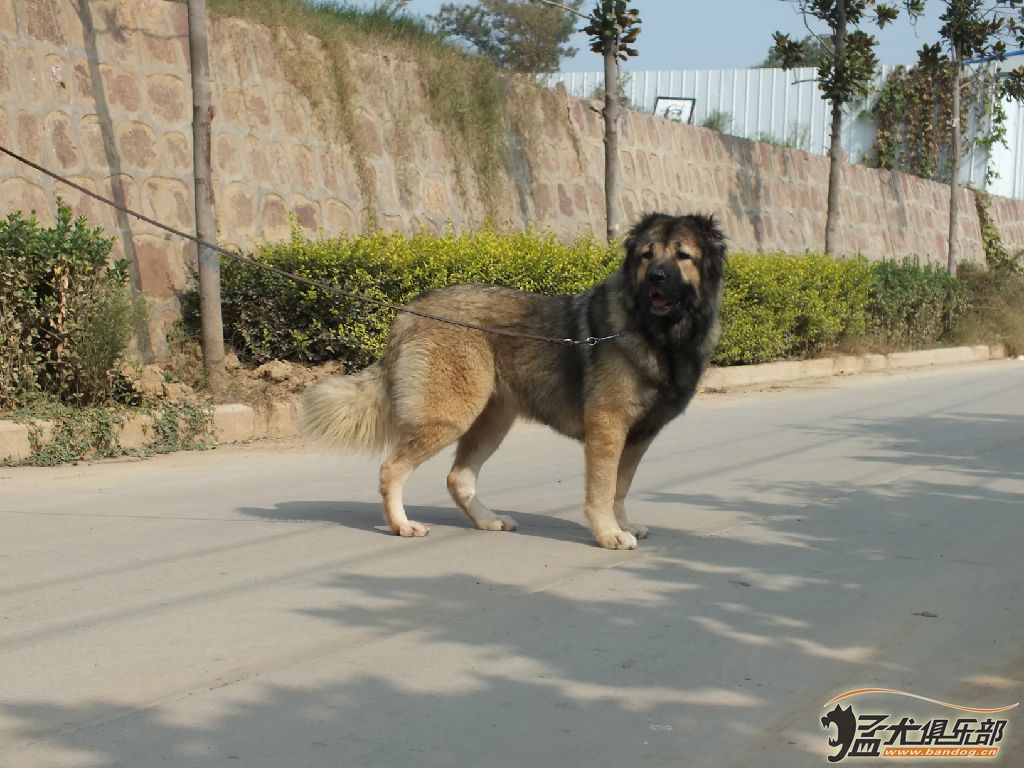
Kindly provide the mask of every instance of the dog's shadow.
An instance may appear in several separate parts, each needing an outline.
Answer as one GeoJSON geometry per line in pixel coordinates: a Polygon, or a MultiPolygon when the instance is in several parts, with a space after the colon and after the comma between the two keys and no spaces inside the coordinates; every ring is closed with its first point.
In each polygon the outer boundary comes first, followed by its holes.
{"type": "MultiPolygon", "coordinates": [[[[323,501],[304,500],[277,503],[273,508],[240,507],[237,512],[248,517],[270,521],[315,522],[333,523],[359,531],[372,531],[389,536],[395,535],[383,525],[381,502],[345,501],[323,501]]],[[[498,514],[510,514],[519,524],[516,534],[573,542],[593,542],[589,530],[580,523],[552,516],[514,511],[494,510],[498,514]]],[[[456,528],[476,530],[462,512],[454,507],[405,505],[408,517],[432,528],[456,528]]]]}

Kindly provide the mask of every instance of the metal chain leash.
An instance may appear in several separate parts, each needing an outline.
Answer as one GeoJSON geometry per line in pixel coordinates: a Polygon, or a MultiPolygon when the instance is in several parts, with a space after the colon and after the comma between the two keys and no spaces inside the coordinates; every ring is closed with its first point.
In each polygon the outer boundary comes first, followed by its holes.
{"type": "Polygon", "coordinates": [[[466,321],[440,316],[410,307],[397,305],[360,293],[350,291],[289,272],[236,251],[232,251],[202,240],[196,236],[162,223],[88,189],[0,145],[0,152],[77,191],[150,225],[232,259],[277,275],[301,284],[320,289],[329,293],[398,312],[409,314],[442,323],[497,335],[569,346],[595,346],[599,343],[631,334],[634,330],[627,330],[606,336],[582,339],[558,338],[487,327],[466,321]]]}

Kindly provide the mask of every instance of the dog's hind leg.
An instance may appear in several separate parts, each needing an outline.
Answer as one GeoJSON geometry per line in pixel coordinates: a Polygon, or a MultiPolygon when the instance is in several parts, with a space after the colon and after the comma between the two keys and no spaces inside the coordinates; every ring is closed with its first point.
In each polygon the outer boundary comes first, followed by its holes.
{"type": "Polygon", "coordinates": [[[480,530],[503,531],[514,530],[519,526],[511,516],[494,514],[476,495],[476,484],[482,464],[493,454],[509,431],[515,419],[515,412],[502,400],[492,397],[487,406],[459,441],[454,463],[447,479],[448,488],[455,502],[480,530]]]}
{"type": "Polygon", "coordinates": [[[426,536],[430,531],[424,524],[408,520],[403,504],[402,489],[409,476],[419,465],[464,435],[485,409],[494,388],[493,360],[487,347],[458,337],[459,345],[427,344],[417,345],[410,343],[403,347],[392,372],[392,396],[398,439],[394,450],[380,468],[380,490],[383,497],[385,521],[391,531],[405,537],[426,536]]]}
{"type": "Polygon", "coordinates": [[[456,425],[449,422],[434,422],[421,425],[401,438],[394,450],[381,466],[380,475],[380,491],[383,498],[385,522],[392,532],[405,537],[421,537],[429,534],[429,528],[421,523],[408,519],[403,504],[403,487],[408,478],[419,465],[456,440],[462,430],[456,425]]]}

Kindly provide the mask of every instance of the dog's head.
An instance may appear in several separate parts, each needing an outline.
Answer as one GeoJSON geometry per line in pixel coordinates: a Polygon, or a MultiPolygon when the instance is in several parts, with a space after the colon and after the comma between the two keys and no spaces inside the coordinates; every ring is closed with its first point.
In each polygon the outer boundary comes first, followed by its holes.
{"type": "Polygon", "coordinates": [[[651,212],[634,225],[626,240],[626,256],[623,267],[634,289],[637,310],[667,323],[678,322],[699,305],[708,305],[721,289],[725,252],[725,238],[712,217],[699,215],[675,216],[651,212]]]}
{"type": "Polygon", "coordinates": [[[839,762],[845,757],[853,742],[857,729],[857,718],[851,706],[843,710],[838,703],[834,709],[821,718],[821,722],[824,729],[830,732],[828,742],[831,747],[840,747],[839,752],[828,757],[829,762],[839,762]],[[836,736],[832,738],[830,729],[833,724],[836,728],[836,736]]]}

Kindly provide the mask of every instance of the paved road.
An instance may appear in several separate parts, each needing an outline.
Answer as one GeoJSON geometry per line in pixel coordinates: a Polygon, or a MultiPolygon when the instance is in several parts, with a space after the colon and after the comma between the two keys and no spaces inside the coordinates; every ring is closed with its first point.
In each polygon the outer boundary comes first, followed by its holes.
{"type": "MultiPolygon", "coordinates": [[[[514,512],[522,526],[516,534],[472,531],[447,501],[442,458],[421,468],[407,490],[412,512],[434,528],[427,540],[401,540],[380,530],[372,461],[327,456],[288,444],[267,444],[127,462],[44,469],[0,469],[0,765],[13,768],[113,766],[232,766],[278,768],[393,766],[819,766],[829,751],[819,721],[828,698],[860,686],[893,688],[980,708],[1024,701],[1024,363],[1009,361],[924,373],[868,376],[779,391],[702,397],[660,437],[635,481],[631,515],[653,529],[636,553],[600,551],[582,527],[579,447],[533,426],[516,430],[483,473],[482,497],[498,510],[514,512]]],[[[1001,765],[1022,765],[1024,707],[1010,712],[1001,765]]],[[[881,695],[869,709],[948,717],[959,713],[881,695]]]]}

